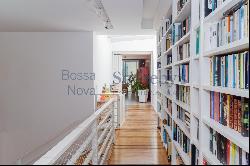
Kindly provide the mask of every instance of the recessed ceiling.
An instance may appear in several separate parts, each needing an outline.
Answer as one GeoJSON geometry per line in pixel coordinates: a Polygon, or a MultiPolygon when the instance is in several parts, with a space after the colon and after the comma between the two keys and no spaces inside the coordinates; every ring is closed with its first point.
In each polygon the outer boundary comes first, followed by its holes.
{"type": "MultiPolygon", "coordinates": [[[[106,30],[103,23],[91,9],[86,0],[0,0],[0,32],[35,32],[80,31],[95,31],[100,34],[119,35],[150,35],[156,32],[152,29],[143,29],[142,24],[144,20],[152,20],[159,11],[157,7],[160,0],[102,0],[105,9],[110,18],[114,28],[113,30],[106,30]],[[152,8],[148,7],[152,5],[152,8]]],[[[148,25],[151,22],[147,22],[148,25]]]]}

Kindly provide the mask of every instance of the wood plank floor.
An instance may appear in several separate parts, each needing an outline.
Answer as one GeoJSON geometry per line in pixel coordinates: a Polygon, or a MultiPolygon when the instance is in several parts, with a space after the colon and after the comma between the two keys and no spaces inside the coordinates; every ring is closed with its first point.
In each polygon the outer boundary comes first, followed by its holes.
{"type": "Polygon", "coordinates": [[[121,129],[116,132],[116,140],[112,154],[110,160],[108,164],[112,165],[137,164],[150,165],[148,164],[161,165],[168,165],[167,156],[166,152],[162,145],[160,136],[157,130],[157,114],[153,110],[152,106],[148,104],[139,104],[137,105],[129,106],[128,109],[125,122],[121,129]]]}

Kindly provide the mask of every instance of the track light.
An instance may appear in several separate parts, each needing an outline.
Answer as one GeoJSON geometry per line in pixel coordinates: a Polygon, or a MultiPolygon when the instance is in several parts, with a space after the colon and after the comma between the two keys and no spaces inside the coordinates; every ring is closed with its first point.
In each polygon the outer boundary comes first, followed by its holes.
{"type": "Polygon", "coordinates": [[[90,7],[94,12],[102,21],[104,25],[105,29],[109,30],[113,29],[113,26],[109,17],[102,3],[102,0],[86,0],[90,7]]]}

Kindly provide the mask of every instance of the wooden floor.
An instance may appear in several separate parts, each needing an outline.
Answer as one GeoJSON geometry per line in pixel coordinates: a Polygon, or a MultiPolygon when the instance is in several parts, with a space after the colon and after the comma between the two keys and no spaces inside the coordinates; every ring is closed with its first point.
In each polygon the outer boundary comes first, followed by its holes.
{"type": "Polygon", "coordinates": [[[121,129],[117,131],[116,136],[116,140],[114,148],[109,163],[110,165],[139,164],[144,164],[150,165],[148,164],[168,165],[167,157],[165,149],[162,146],[161,139],[158,131],[157,130],[157,115],[152,109],[151,105],[147,105],[137,104],[139,105],[129,106],[127,111],[126,120],[121,129]]]}

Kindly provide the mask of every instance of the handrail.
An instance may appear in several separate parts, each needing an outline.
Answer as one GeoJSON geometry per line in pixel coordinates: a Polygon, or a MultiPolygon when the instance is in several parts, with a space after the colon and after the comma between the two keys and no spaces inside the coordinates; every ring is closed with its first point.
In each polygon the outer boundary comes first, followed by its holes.
{"type": "MultiPolygon", "coordinates": [[[[79,147],[76,150],[73,148],[74,149],[72,153],[78,153],[79,149],[82,150],[86,148],[89,143],[87,140],[92,140],[89,142],[92,142],[94,138],[95,137],[97,138],[96,144],[97,142],[98,144],[98,136],[93,136],[93,135],[97,135],[97,132],[91,131],[94,130],[98,130],[99,128],[97,122],[100,116],[104,113],[105,113],[105,110],[110,109],[111,106],[112,108],[112,112],[114,112],[114,108],[113,105],[116,100],[117,102],[117,97],[113,97],[115,98],[112,98],[107,102],[76,128],[62,140],[51,149],[37,161],[33,164],[36,165],[52,165],[66,152],[71,148],[73,144],[76,144],[75,142],[84,134],[85,134],[87,130],[91,129],[90,133],[86,139],[85,141],[81,140],[82,145],[78,145],[80,143],[76,143],[79,147]]],[[[92,150],[87,157],[88,160],[92,160],[91,159],[94,154],[94,149],[92,149],[92,150]]],[[[79,158],[79,154],[72,154],[71,157],[75,160],[78,156],[79,158]]],[[[114,125],[109,125],[111,126],[109,132],[110,130],[109,134],[113,133],[112,130],[114,130],[114,125]]],[[[104,118],[102,122],[103,124],[110,116],[108,112],[109,116],[104,118]]],[[[69,158],[67,164],[70,160],[70,164],[71,163],[76,161],[72,161],[69,158]]],[[[111,143],[107,140],[106,139],[104,143],[111,143]]],[[[110,138],[113,138],[113,136],[109,135],[110,138]]],[[[111,118],[114,118],[114,115],[112,115],[111,118]]],[[[86,161],[82,162],[86,164],[86,161]]]]}

